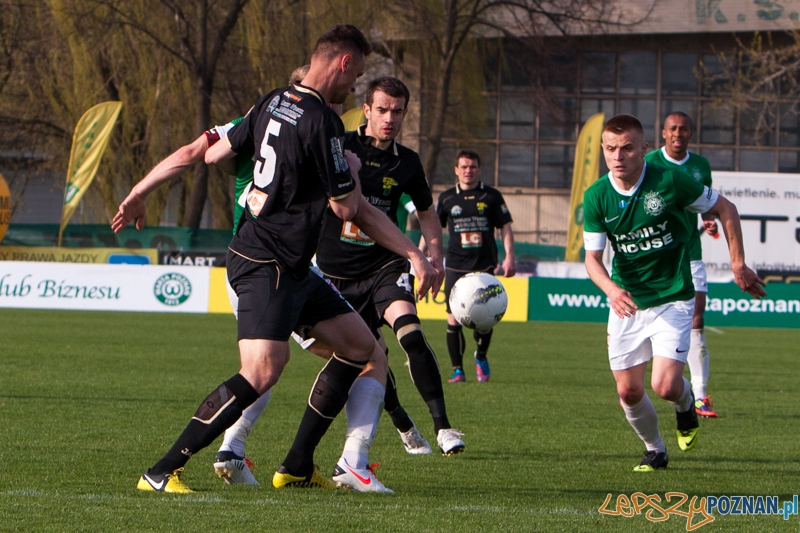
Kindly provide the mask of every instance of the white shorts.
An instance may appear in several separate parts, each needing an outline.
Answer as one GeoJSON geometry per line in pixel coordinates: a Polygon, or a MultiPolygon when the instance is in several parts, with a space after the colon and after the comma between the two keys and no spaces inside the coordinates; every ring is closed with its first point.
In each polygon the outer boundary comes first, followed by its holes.
{"type": "Polygon", "coordinates": [[[656,355],[686,363],[689,348],[694,306],[693,300],[672,302],[659,306],[637,311],[633,317],[621,319],[611,310],[608,323],[608,353],[611,370],[624,370],[649,361],[656,355]]]}
{"type": "Polygon", "coordinates": [[[693,283],[696,292],[708,293],[707,275],[704,263],[701,259],[696,261],[691,261],[690,264],[693,283]]]}
{"type": "MultiPolygon", "coordinates": [[[[231,286],[227,277],[225,277],[226,283],[226,287],[230,302],[234,315],[238,319],[238,296],[231,286]]],[[[315,342],[315,338],[304,339],[299,335],[293,331],[291,334],[292,338],[304,349],[306,349],[315,342]]],[[[317,267],[312,267],[313,271],[322,277],[317,267]]]]}

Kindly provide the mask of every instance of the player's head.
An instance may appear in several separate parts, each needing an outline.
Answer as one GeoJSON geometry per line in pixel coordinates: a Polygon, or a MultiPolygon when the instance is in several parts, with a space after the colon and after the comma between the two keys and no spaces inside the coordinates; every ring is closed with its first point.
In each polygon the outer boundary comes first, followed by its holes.
{"type": "Polygon", "coordinates": [[[363,107],[364,113],[367,120],[366,133],[380,143],[392,141],[399,133],[407,110],[410,94],[408,89],[402,81],[396,78],[387,76],[378,78],[368,83],[366,94],[366,101],[363,107]]]}
{"type": "Polygon", "coordinates": [[[601,142],[606,164],[612,176],[625,181],[637,181],[644,165],[644,157],[647,148],[647,144],[644,139],[644,131],[640,121],[632,115],[622,114],[613,117],[606,122],[603,129],[601,142]]]}
{"type": "Polygon", "coordinates": [[[290,85],[301,83],[308,73],[311,65],[304,65],[293,70],[290,76],[288,83],[290,85]]]}
{"type": "Polygon", "coordinates": [[[667,153],[671,158],[681,160],[686,157],[689,142],[693,135],[693,123],[691,118],[684,112],[677,111],[670,114],[665,118],[662,136],[665,142],[665,146],[667,153]]]}
{"type": "Polygon", "coordinates": [[[360,30],[351,24],[337,24],[327,29],[317,41],[311,56],[311,71],[317,70],[324,71],[324,76],[328,78],[325,84],[325,93],[330,103],[336,104],[343,103],[347,96],[355,90],[355,81],[364,73],[365,59],[371,52],[371,46],[369,42],[360,30]]]}
{"type": "Polygon", "coordinates": [[[465,189],[470,189],[477,186],[481,169],[481,162],[480,157],[476,152],[469,150],[460,150],[456,156],[456,161],[455,172],[460,186],[465,189]]]}

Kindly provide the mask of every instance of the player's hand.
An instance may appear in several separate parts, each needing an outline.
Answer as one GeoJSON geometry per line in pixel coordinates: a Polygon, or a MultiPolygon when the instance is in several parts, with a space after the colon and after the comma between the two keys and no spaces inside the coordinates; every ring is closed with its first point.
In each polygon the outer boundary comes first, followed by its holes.
{"type": "Polygon", "coordinates": [[[507,256],[502,263],[503,275],[506,277],[513,277],[516,273],[516,267],[514,259],[507,256]]]}
{"type": "Polygon", "coordinates": [[[608,296],[612,308],[616,315],[622,319],[634,316],[638,308],[629,292],[617,286],[615,290],[610,294],[608,296]]]}
{"type": "Polygon", "coordinates": [[[718,232],[718,225],[716,220],[703,220],[703,228],[706,233],[711,236],[715,236],[718,232]]]}
{"type": "Polygon", "coordinates": [[[349,150],[345,150],[344,155],[345,159],[350,167],[354,170],[357,175],[360,170],[362,165],[360,160],[358,156],[353,152],[349,150]]]}
{"type": "Polygon", "coordinates": [[[131,192],[120,205],[118,213],[114,217],[111,224],[112,229],[116,234],[125,227],[132,221],[135,221],[135,227],[139,230],[143,229],[146,211],[145,200],[133,191],[131,192]]]}
{"type": "Polygon", "coordinates": [[[756,273],[745,265],[740,266],[733,266],[732,269],[735,281],[742,291],[742,292],[746,292],[756,299],[759,299],[767,295],[764,289],[765,283],[756,273]]]}
{"type": "Polygon", "coordinates": [[[418,283],[416,293],[418,300],[422,300],[428,292],[430,290],[434,298],[438,293],[442,278],[432,264],[420,253],[412,255],[411,260],[418,283]]]}
{"type": "Polygon", "coordinates": [[[433,283],[432,287],[432,291],[434,298],[437,294],[444,281],[445,277],[445,270],[442,256],[429,256],[428,260],[435,270],[437,274],[437,279],[433,283]]]}

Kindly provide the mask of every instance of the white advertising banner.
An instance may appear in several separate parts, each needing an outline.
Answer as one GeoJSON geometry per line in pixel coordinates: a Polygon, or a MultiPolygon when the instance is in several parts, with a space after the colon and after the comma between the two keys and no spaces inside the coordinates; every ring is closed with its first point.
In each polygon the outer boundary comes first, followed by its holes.
{"type": "Polygon", "coordinates": [[[9,261],[0,263],[0,307],[13,308],[138,311],[159,312],[191,312],[204,313],[208,311],[210,270],[206,268],[144,265],[63,264],[9,261]]]}
{"type": "MultiPolygon", "coordinates": [[[[747,265],[755,270],[800,271],[800,175],[791,174],[733,172],[712,172],[713,188],[735,204],[742,219],[742,228],[747,265]]],[[[711,281],[726,281],[732,279],[726,240],[721,234],[717,239],[704,234],[701,239],[703,246],[703,258],[711,281]]]]}

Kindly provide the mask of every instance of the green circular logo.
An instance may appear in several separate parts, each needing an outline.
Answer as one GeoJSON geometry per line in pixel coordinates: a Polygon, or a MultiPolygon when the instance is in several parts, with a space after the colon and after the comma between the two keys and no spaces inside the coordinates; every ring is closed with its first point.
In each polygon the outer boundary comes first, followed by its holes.
{"type": "Polygon", "coordinates": [[[192,290],[191,284],[188,278],[178,273],[169,273],[163,275],[156,280],[154,287],[154,293],[157,299],[162,303],[169,306],[174,306],[181,305],[190,297],[192,290]]]}
{"type": "Polygon", "coordinates": [[[573,217],[576,224],[580,225],[584,223],[584,212],[583,205],[581,202],[576,208],[573,214],[573,217]]]}

